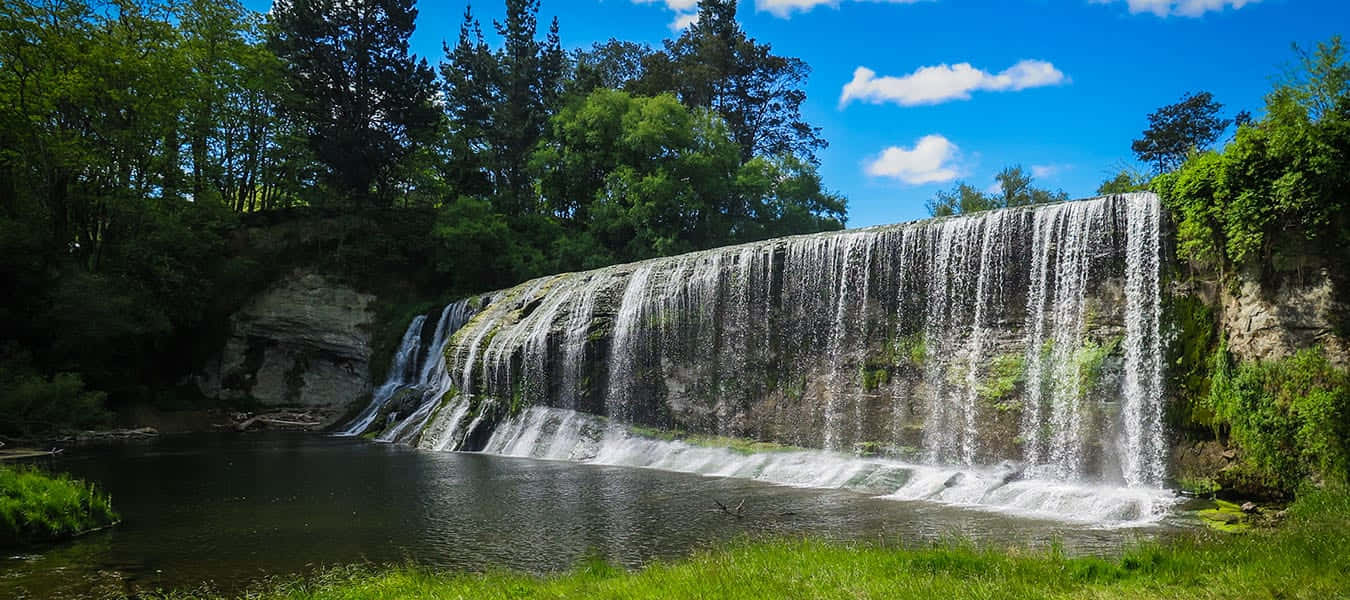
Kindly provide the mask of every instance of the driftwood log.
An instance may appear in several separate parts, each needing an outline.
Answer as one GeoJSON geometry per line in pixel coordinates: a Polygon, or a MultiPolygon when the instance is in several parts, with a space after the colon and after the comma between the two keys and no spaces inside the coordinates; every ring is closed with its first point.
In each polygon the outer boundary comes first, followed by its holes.
{"type": "Polygon", "coordinates": [[[306,428],[316,428],[322,425],[321,421],[305,420],[313,418],[308,414],[283,412],[281,413],[271,413],[259,414],[240,422],[235,426],[238,431],[244,431],[257,424],[285,427],[306,428]]]}

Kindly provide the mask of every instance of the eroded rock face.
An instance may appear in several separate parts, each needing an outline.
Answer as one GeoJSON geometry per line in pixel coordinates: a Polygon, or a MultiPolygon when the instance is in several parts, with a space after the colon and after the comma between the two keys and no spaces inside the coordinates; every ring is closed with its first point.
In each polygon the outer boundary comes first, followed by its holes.
{"type": "Polygon", "coordinates": [[[218,360],[209,365],[197,382],[203,394],[216,399],[251,399],[267,407],[284,406],[305,407],[332,420],[350,405],[370,395],[371,388],[369,368],[373,297],[317,274],[297,271],[272,286],[231,317],[231,334],[218,360]]]}
{"type": "Polygon", "coordinates": [[[1301,284],[1287,283],[1274,290],[1265,290],[1255,281],[1246,281],[1236,291],[1222,294],[1222,327],[1227,336],[1229,350],[1242,360],[1273,360],[1289,356],[1303,348],[1321,346],[1332,363],[1342,367],[1350,366],[1350,343],[1337,329],[1350,313],[1350,306],[1338,298],[1332,279],[1324,270],[1301,284]]]}

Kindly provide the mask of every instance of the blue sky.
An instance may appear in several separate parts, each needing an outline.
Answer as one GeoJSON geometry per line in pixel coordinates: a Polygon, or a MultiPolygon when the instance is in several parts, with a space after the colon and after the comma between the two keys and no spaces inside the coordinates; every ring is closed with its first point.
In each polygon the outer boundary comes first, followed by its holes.
{"type": "MultiPolygon", "coordinates": [[[[1292,58],[1291,43],[1307,46],[1345,31],[1350,23],[1349,0],[740,0],[742,28],[780,54],[802,58],[813,68],[803,115],[822,130],[831,147],[819,154],[825,184],[849,198],[850,228],[926,217],[925,200],[960,179],[984,189],[993,186],[993,175],[1005,165],[1021,164],[1037,173],[1039,185],[1066,190],[1072,197],[1087,197],[1117,166],[1132,160],[1129,144],[1146,127],[1146,114],[1189,91],[1210,90],[1230,115],[1243,108],[1258,115],[1273,79],[1292,58]]],[[[695,0],[541,0],[540,24],[557,15],[564,45],[571,50],[613,37],[659,45],[683,14],[692,13],[695,0]]],[[[423,0],[412,44],[414,52],[438,62],[443,40],[454,42],[466,3],[460,0],[423,0]]],[[[486,28],[504,12],[502,0],[477,0],[472,7],[486,28]]],[[[267,9],[268,0],[249,0],[254,9],[267,9]]]]}

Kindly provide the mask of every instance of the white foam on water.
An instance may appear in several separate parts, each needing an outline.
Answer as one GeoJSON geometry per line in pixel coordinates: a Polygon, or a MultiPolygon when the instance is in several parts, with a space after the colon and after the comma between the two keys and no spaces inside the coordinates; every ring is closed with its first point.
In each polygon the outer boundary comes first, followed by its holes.
{"type": "Polygon", "coordinates": [[[964,468],[925,466],[884,458],[864,458],[831,451],[783,449],[747,453],[724,447],[652,438],[603,418],[564,409],[532,407],[498,425],[482,452],[495,455],[663,470],[708,476],[746,479],[787,486],[826,489],[847,489],[895,500],[934,502],[1021,516],[1082,523],[1105,528],[1141,526],[1159,522],[1177,499],[1168,490],[1105,486],[1049,480],[1016,480],[1018,470],[1012,467],[964,468]]]}

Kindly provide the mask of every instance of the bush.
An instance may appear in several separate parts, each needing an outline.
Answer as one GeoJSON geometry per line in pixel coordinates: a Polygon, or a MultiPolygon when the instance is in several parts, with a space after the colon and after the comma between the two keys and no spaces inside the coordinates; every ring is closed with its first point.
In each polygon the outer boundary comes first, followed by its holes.
{"type": "Polygon", "coordinates": [[[1210,407],[1228,430],[1231,439],[1242,449],[1245,474],[1257,476],[1265,485],[1290,494],[1307,478],[1317,478],[1330,483],[1345,483],[1350,472],[1350,371],[1335,368],[1318,349],[1306,349],[1282,360],[1245,363],[1234,367],[1222,341],[1216,354],[1209,398],[1210,407]]]}
{"type": "Polygon", "coordinates": [[[80,375],[73,373],[58,373],[50,378],[29,374],[21,375],[7,382],[0,380],[0,434],[18,437],[27,437],[77,429],[87,429],[105,423],[110,415],[104,407],[105,393],[87,390],[80,375]]]}
{"type": "Polygon", "coordinates": [[[111,507],[110,499],[88,483],[63,475],[50,476],[30,467],[0,467],[0,547],[65,538],[116,523],[118,517],[111,507]]]}

